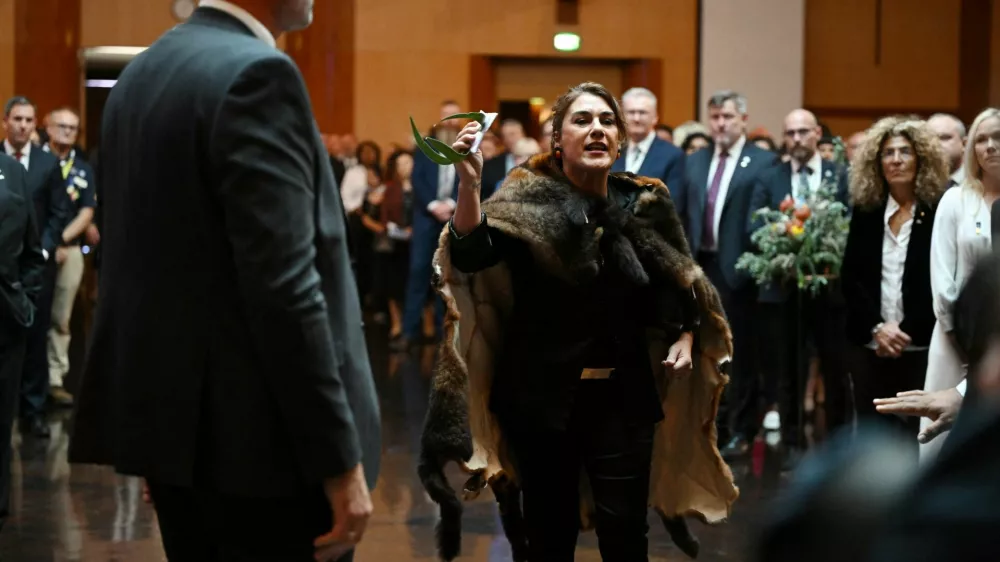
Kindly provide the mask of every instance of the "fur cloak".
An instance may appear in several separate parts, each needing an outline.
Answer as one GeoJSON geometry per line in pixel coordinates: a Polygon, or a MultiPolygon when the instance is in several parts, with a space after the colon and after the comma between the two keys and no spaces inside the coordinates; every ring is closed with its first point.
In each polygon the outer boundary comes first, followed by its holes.
{"type": "MultiPolygon", "coordinates": [[[[627,213],[621,213],[620,235],[613,245],[615,255],[606,266],[633,270],[633,277],[663,291],[694,290],[701,320],[694,340],[692,373],[684,377],[671,377],[662,364],[672,343],[664,333],[650,330],[647,338],[651,362],[666,418],[656,428],[652,461],[649,503],[663,518],[689,514],[711,524],[726,519],[738,494],[731,471],[718,453],[715,421],[721,394],[728,379],[721,368],[732,356],[731,334],[717,292],[692,258],[667,188],[660,180],[616,172],[609,180],[621,191],[639,191],[627,213]]],[[[454,460],[470,477],[463,492],[466,499],[475,498],[486,485],[490,486],[499,504],[505,530],[516,558],[522,557],[525,541],[521,526],[516,459],[510,457],[501,428],[488,406],[496,361],[503,349],[504,327],[512,307],[511,275],[504,262],[472,275],[451,267],[448,227],[444,228],[435,257],[435,288],[446,304],[445,323],[422,438],[419,473],[425,489],[442,510],[437,532],[439,555],[449,561],[459,554],[462,504],[444,476],[443,466],[454,460]]],[[[546,153],[511,171],[498,191],[482,205],[491,227],[528,244],[537,267],[570,281],[584,271],[594,269],[600,258],[596,241],[605,233],[582,218],[583,200],[546,153]]],[[[581,529],[591,529],[594,506],[586,478],[581,475],[581,529]]]]}

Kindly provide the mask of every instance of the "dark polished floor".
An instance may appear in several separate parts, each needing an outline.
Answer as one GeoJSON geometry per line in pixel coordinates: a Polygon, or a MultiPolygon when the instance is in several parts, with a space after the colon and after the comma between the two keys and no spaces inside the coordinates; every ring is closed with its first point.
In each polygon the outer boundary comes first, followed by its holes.
{"type": "MultiPolygon", "coordinates": [[[[71,420],[68,412],[51,415],[52,439],[41,441],[15,434],[11,517],[0,536],[0,558],[3,562],[122,561],[164,561],[154,510],[142,501],[142,485],[137,479],[119,476],[104,468],[68,465],[67,452],[71,420]]],[[[434,354],[433,347],[418,348],[406,354],[389,354],[384,337],[371,337],[371,352],[383,409],[384,437],[382,474],[373,495],[375,513],[356,559],[360,561],[435,561],[434,530],[437,508],[423,491],[414,470],[434,354]]],[[[781,456],[762,441],[756,442],[749,460],[732,465],[742,493],[729,522],[711,528],[696,522],[690,523],[702,542],[701,562],[741,562],[748,559],[747,551],[754,524],[767,512],[768,503],[785,479],[780,470],[781,456]]],[[[504,538],[492,497],[486,492],[464,512],[463,560],[499,562],[510,560],[509,546],[504,538]]],[[[650,518],[650,559],[658,561],[688,560],[672,543],[655,516],[650,518]]],[[[577,561],[600,561],[594,534],[581,535],[577,561]]],[[[456,487],[462,479],[455,473],[456,487]]]]}

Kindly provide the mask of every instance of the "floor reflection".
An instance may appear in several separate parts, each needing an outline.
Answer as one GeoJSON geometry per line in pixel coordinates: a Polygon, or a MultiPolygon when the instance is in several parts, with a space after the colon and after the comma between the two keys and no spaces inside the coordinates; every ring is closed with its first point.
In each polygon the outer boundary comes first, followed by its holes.
{"type": "MultiPolygon", "coordinates": [[[[165,561],[153,510],[143,502],[141,481],[97,467],[69,466],[67,456],[71,418],[66,412],[51,415],[52,438],[44,442],[15,434],[13,443],[12,516],[0,536],[0,560],[23,562],[104,561],[165,561]]],[[[436,560],[433,530],[437,515],[436,506],[423,491],[416,476],[415,466],[434,356],[433,347],[423,347],[404,354],[390,354],[383,338],[370,338],[370,348],[382,405],[384,429],[382,474],[373,495],[376,510],[356,559],[400,562],[436,560]]],[[[692,521],[693,528],[702,541],[701,562],[739,562],[745,560],[752,521],[758,521],[774,491],[781,484],[780,457],[765,441],[758,440],[748,461],[733,466],[742,493],[730,522],[710,528],[692,521]]],[[[487,492],[478,500],[465,506],[462,560],[509,562],[511,550],[503,534],[495,503],[487,492]]],[[[650,560],[678,562],[688,559],[675,548],[655,517],[650,517],[650,560]]],[[[600,561],[594,534],[581,535],[577,561],[600,561]]],[[[451,475],[455,487],[461,484],[462,476],[455,471],[451,475]]]]}

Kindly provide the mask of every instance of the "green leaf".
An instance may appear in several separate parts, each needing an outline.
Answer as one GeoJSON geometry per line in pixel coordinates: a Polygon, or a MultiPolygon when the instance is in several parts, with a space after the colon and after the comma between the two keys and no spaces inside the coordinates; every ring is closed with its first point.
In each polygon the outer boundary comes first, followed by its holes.
{"type": "MultiPolygon", "coordinates": [[[[422,137],[411,115],[410,119],[412,131],[416,145],[429,159],[440,165],[449,165],[457,163],[465,159],[469,153],[460,153],[438,139],[431,137],[422,137]]],[[[487,114],[480,111],[454,114],[443,118],[442,121],[454,119],[469,119],[477,121],[482,127],[486,128],[487,114]]]]}

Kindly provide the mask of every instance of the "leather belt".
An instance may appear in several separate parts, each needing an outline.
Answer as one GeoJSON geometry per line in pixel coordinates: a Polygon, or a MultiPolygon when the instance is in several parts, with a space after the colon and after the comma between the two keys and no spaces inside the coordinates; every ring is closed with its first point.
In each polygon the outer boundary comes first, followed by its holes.
{"type": "Polygon", "coordinates": [[[613,368],[592,369],[586,368],[581,371],[581,379],[585,380],[590,379],[609,379],[614,370],[613,368]]]}

